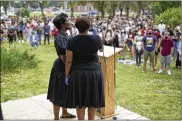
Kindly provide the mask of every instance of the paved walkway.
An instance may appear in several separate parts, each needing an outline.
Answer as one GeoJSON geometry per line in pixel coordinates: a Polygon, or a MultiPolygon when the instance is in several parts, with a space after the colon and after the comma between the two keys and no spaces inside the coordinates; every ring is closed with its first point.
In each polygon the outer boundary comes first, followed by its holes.
{"type": "MultiPolygon", "coordinates": [[[[47,100],[46,99],[46,94],[41,95],[28,98],[12,101],[7,101],[9,102],[2,103],[2,108],[5,121],[7,119],[11,120],[12,119],[36,119],[36,120],[40,119],[44,120],[48,119],[49,120],[53,119],[53,116],[52,103],[51,103],[47,100]]],[[[130,111],[119,106],[117,106],[116,115],[118,120],[150,120],[148,119],[130,111]]],[[[73,109],[72,109],[67,110],[71,113],[77,114],[75,113],[77,112],[73,109]]],[[[96,119],[100,119],[100,118],[96,116],[96,119]]],[[[112,118],[108,118],[108,120],[112,120],[112,118]]],[[[86,114],[86,119],[88,119],[87,116],[86,114]]],[[[77,119],[73,119],[71,120],[75,120],[77,119]]],[[[105,120],[107,120],[106,118],[105,120]]]]}

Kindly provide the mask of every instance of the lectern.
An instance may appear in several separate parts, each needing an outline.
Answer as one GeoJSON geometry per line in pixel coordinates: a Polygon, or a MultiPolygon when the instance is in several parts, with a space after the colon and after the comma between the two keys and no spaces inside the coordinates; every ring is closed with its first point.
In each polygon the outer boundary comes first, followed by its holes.
{"type": "MultiPolygon", "coordinates": [[[[100,109],[97,109],[97,115],[101,117],[102,118],[106,118],[111,116],[113,116],[111,115],[115,113],[115,104],[114,99],[115,101],[114,93],[115,89],[113,88],[115,88],[114,83],[114,65],[115,61],[114,54],[114,47],[106,46],[104,46],[104,48],[103,52],[98,52],[99,60],[101,63],[102,70],[104,78],[104,83],[105,99],[105,107],[100,109]]],[[[119,48],[115,48],[115,54],[119,53],[122,50],[119,48]]]]}

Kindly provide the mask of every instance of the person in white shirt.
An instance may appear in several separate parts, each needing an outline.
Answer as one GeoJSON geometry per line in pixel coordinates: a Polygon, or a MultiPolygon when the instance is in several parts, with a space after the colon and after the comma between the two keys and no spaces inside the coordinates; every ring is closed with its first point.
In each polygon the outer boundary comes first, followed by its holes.
{"type": "Polygon", "coordinates": [[[162,35],[166,28],[166,26],[163,22],[162,19],[160,23],[158,26],[158,30],[160,31],[160,35],[162,35]]]}
{"type": "Polygon", "coordinates": [[[134,40],[133,45],[134,43],[133,47],[135,52],[136,60],[136,66],[140,66],[141,64],[141,57],[143,49],[143,47],[142,43],[143,37],[141,31],[138,31],[138,35],[134,37],[134,40]]]}
{"type": "Polygon", "coordinates": [[[52,43],[54,39],[53,34],[53,32],[52,34],[54,27],[54,25],[52,21],[53,20],[49,21],[48,25],[50,26],[50,33],[51,31],[50,36],[50,40],[52,43]]]}

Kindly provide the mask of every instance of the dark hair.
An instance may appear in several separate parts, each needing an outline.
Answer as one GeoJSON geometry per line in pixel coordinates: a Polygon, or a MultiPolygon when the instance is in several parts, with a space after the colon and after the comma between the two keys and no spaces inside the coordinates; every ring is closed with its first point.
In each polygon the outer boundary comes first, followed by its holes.
{"type": "Polygon", "coordinates": [[[80,17],[76,19],[75,26],[78,30],[80,33],[84,32],[90,28],[91,24],[90,25],[90,20],[86,17],[80,17]]]}
{"type": "Polygon", "coordinates": [[[62,29],[61,28],[61,24],[63,24],[67,21],[68,15],[64,13],[60,13],[60,14],[56,16],[53,20],[53,23],[58,30],[62,29]]]}

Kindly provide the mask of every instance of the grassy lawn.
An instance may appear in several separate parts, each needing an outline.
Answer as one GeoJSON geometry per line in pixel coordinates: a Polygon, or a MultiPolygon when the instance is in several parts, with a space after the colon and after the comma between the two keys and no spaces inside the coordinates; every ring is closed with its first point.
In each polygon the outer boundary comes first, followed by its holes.
{"type": "MultiPolygon", "coordinates": [[[[173,69],[174,63],[172,66],[172,73],[171,77],[166,74],[156,74],[152,73],[150,67],[146,73],[142,73],[141,68],[137,68],[133,65],[125,65],[117,63],[116,85],[117,87],[116,91],[117,99],[117,104],[127,109],[137,113],[148,118],[155,120],[155,119],[162,120],[170,120],[174,119],[179,120],[180,118],[180,88],[181,90],[180,83],[180,69],[173,69]]],[[[21,70],[21,71],[17,73],[10,73],[2,75],[1,90],[2,91],[1,98],[2,102],[5,102],[9,100],[13,100],[32,96],[47,93],[48,83],[51,69],[54,61],[57,57],[54,47],[53,43],[50,45],[43,45],[36,49],[30,50],[31,52],[36,54],[38,59],[41,61],[37,68],[21,70]]],[[[18,44],[11,45],[17,47],[21,51],[30,48],[27,44],[22,44],[16,43],[18,44]]],[[[3,45],[8,46],[9,45],[3,45]]]]}

